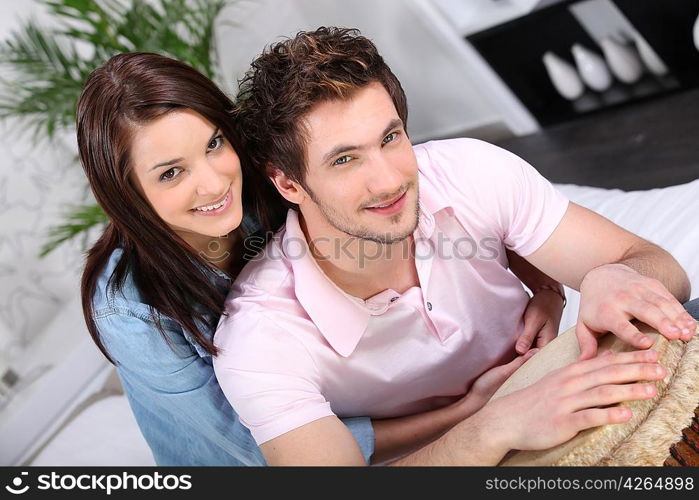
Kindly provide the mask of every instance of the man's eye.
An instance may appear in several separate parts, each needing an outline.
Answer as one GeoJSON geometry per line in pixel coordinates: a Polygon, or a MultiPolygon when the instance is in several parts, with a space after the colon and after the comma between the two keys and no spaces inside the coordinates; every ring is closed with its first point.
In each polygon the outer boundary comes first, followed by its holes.
{"type": "Polygon", "coordinates": [[[208,149],[209,151],[214,150],[220,149],[220,148],[223,144],[224,139],[222,135],[218,135],[209,142],[208,149]]]}
{"type": "Polygon", "coordinates": [[[160,180],[164,182],[170,181],[172,180],[180,174],[176,171],[182,170],[178,167],[174,167],[169,169],[160,176],[160,180]]]}
{"type": "Polygon", "coordinates": [[[347,163],[351,160],[351,156],[346,155],[336,159],[333,163],[333,165],[341,165],[347,163]]]}
{"type": "Polygon", "coordinates": [[[385,137],[382,142],[382,144],[386,144],[391,142],[396,139],[396,138],[398,134],[397,132],[393,132],[385,137]]]}

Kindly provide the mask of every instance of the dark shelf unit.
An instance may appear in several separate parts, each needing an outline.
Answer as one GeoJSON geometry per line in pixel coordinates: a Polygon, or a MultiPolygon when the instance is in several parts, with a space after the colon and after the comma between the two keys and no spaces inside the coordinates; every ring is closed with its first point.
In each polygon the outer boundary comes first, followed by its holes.
{"type": "Polygon", "coordinates": [[[615,81],[611,88],[601,93],[588,90],[579,98],[571,102],[560,96],[552,85],[542,61],[543,54],[550,50],[575,66],[570,49],[576,42],[601,54],[599,47],[568,8],[585,0],[564,0],[534,11],[524,16],[466,37],[530,111],[543,127],[549,126],[631,104],[664,96],[699,86],[699,53],[692,42],[692,26],[699,12],[699,0],[672,0],[663,2],[652,0],[611,0],[668,66],[670,72],[661,78],[646,72],[641,80],[630,85],[615,81]]]}

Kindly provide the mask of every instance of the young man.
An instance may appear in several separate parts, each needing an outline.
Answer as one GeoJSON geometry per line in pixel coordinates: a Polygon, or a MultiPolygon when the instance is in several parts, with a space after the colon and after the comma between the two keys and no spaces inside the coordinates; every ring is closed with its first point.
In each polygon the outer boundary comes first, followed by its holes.
{"type": "Polygon", "coordinates": [[[412,147],[406,134],[407,106],[401,86],[369,41],[351,30],[321,28],[275,45],[257,59],[241,87],[240,116],[251,155],[267,171],[281,195],[292,204],[286,225],[260,258],[241,273],[227,304],[231,320],[222,319],[214,341],[222,351],[214,363],[220,385],[258,442],[269,464],[363,464],[358,445],[337,417],[364,415],[391,420],[433,410],[439,425],[397,425],[389,436],[400,464],[495,464],[511,449],[543,449],[565,442],[582,429],[629,420],[628,410],[610,405],[627,400],[653,397],[656,388],[648,382],[665,376],[654,352],[641,350],[618,355],[596,357],[596,336],[608,330],[642,350],[650,344],[629,320],[639,318],[672,339],[689,340],[696,325],[679,303],[690,296],[686,275],[671,255],[580,206],[570,203],[524,161],[494,146],[475,140],[438,141],[412,147]],[[493,381],[487,370],[513,359],[528,297],[517,278],[508,272],[507,249],[517,253],[546,274],[582,292],[577,332],[582,360],[520,391],[490,403],[459,395],[493,381]]]}

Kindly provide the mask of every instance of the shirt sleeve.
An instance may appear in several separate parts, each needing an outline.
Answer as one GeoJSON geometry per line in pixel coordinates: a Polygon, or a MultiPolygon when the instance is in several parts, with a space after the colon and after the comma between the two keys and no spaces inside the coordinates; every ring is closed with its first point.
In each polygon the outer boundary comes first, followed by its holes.
{"type": "Polygon", "coordinates": [[[250,430],[257,443],[261,444],[299,427],[321,418],[334,415],[329,403],[322,394],[319,375],[313,360],[303,344],[296,337],[280,328],[275,322],[259,314],[235,314],[230,321],[222,319],[215,336],[215,342],[221,353],[214,359],[214,367],[221,386],[230,403],[237,409],[242,421],[250,430]]]}
{"type": "MultiPolygon", "coordinates": [[[[226,398],[216,378],[212,364],[201,357],[184,336],[178,324],[167,318],[162,324],[170,342],[166,341],[151,320],[124,312],[96,316],[95,320],[105,347],[117,364],[117,368],[130,398],[137,399],[140,405],[149,409],[164,422],[176,422],[177,430],[194,438],[182,442],[197,442],[196,436],[206,437],[207,441],[220,447],[238,462],[248,465],[265,465],[264,457],[248,429],[244,426],[226,398]]],[[[343,421],[356,438],[368,464],[374,449],[374,434],[370,419],[362,417],[343,421]]],[[[148,439],[151,429],[143,429],[143,425],[161,425],[156,422],[148,422],[136,415],[144,435],[148,439]]],[[[204,465],[228,465],[213,462],[222,454],[218,449],[204,465]]],[[[190,452],[183,443],[182,455],[186,456],[190,452]]],[[[198,446],[204,445],[199,439],[198,446]]]]}
{"type": "Polygon", "coordinates": [[[434,171],[437,187],[450,197],[456,210],[471,217],[476,214],[492,226],[506,247],[524,257],[537,250],[552,234],[562,219],[568,207],[568,199],[530,165],[519,157],[499,147],[474,139],[454,139],[426,144],[424,149],[429,157],[428,164],[434,171]]]}

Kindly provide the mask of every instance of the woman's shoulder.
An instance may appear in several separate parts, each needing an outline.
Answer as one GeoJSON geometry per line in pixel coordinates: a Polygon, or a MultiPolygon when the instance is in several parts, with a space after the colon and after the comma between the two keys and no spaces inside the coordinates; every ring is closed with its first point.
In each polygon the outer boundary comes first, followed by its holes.
{"type": "MultiPolygon", "coordinates": [[[[172,347],[179,344],[188,354],[195,350],[201,358],[211,356],[193,340],[176,320],[159,312],[146,303],[135,281],[132,268],[127,268],[123,284],[117,288],[113,287],[110,279],[121,259],[125,258],[123,249],[118,247],[112,253],[98,276],[96,288],[93,295],[93,317],[98,327],[102,341],[114,348],[140,346],[148,352],[162,351],[162,354],[172,354],[172,347]],[[165,339],[157,327],[158,321],[168,339],[165,339]]],[[[214,335],[201,322],[196,321],[206,334],[214,335]]]]}
{"type": "MultiPolygon", "coordinates": [[[[93,297],[93,312],[96,319],[106,316],[115,315],[137,318],[149,323],[154,321],[153,310],[145,301],[138,287],[135,282],[132,269],[127,267],[123,282],[120,286],[114,287],[115,281],[111,279],[118,264],[124,257],[124,248],[116,247],[99,273],[93,297]]],[[[159,319],[166,322],[174,321],[160,314],[159,319]]]]}

